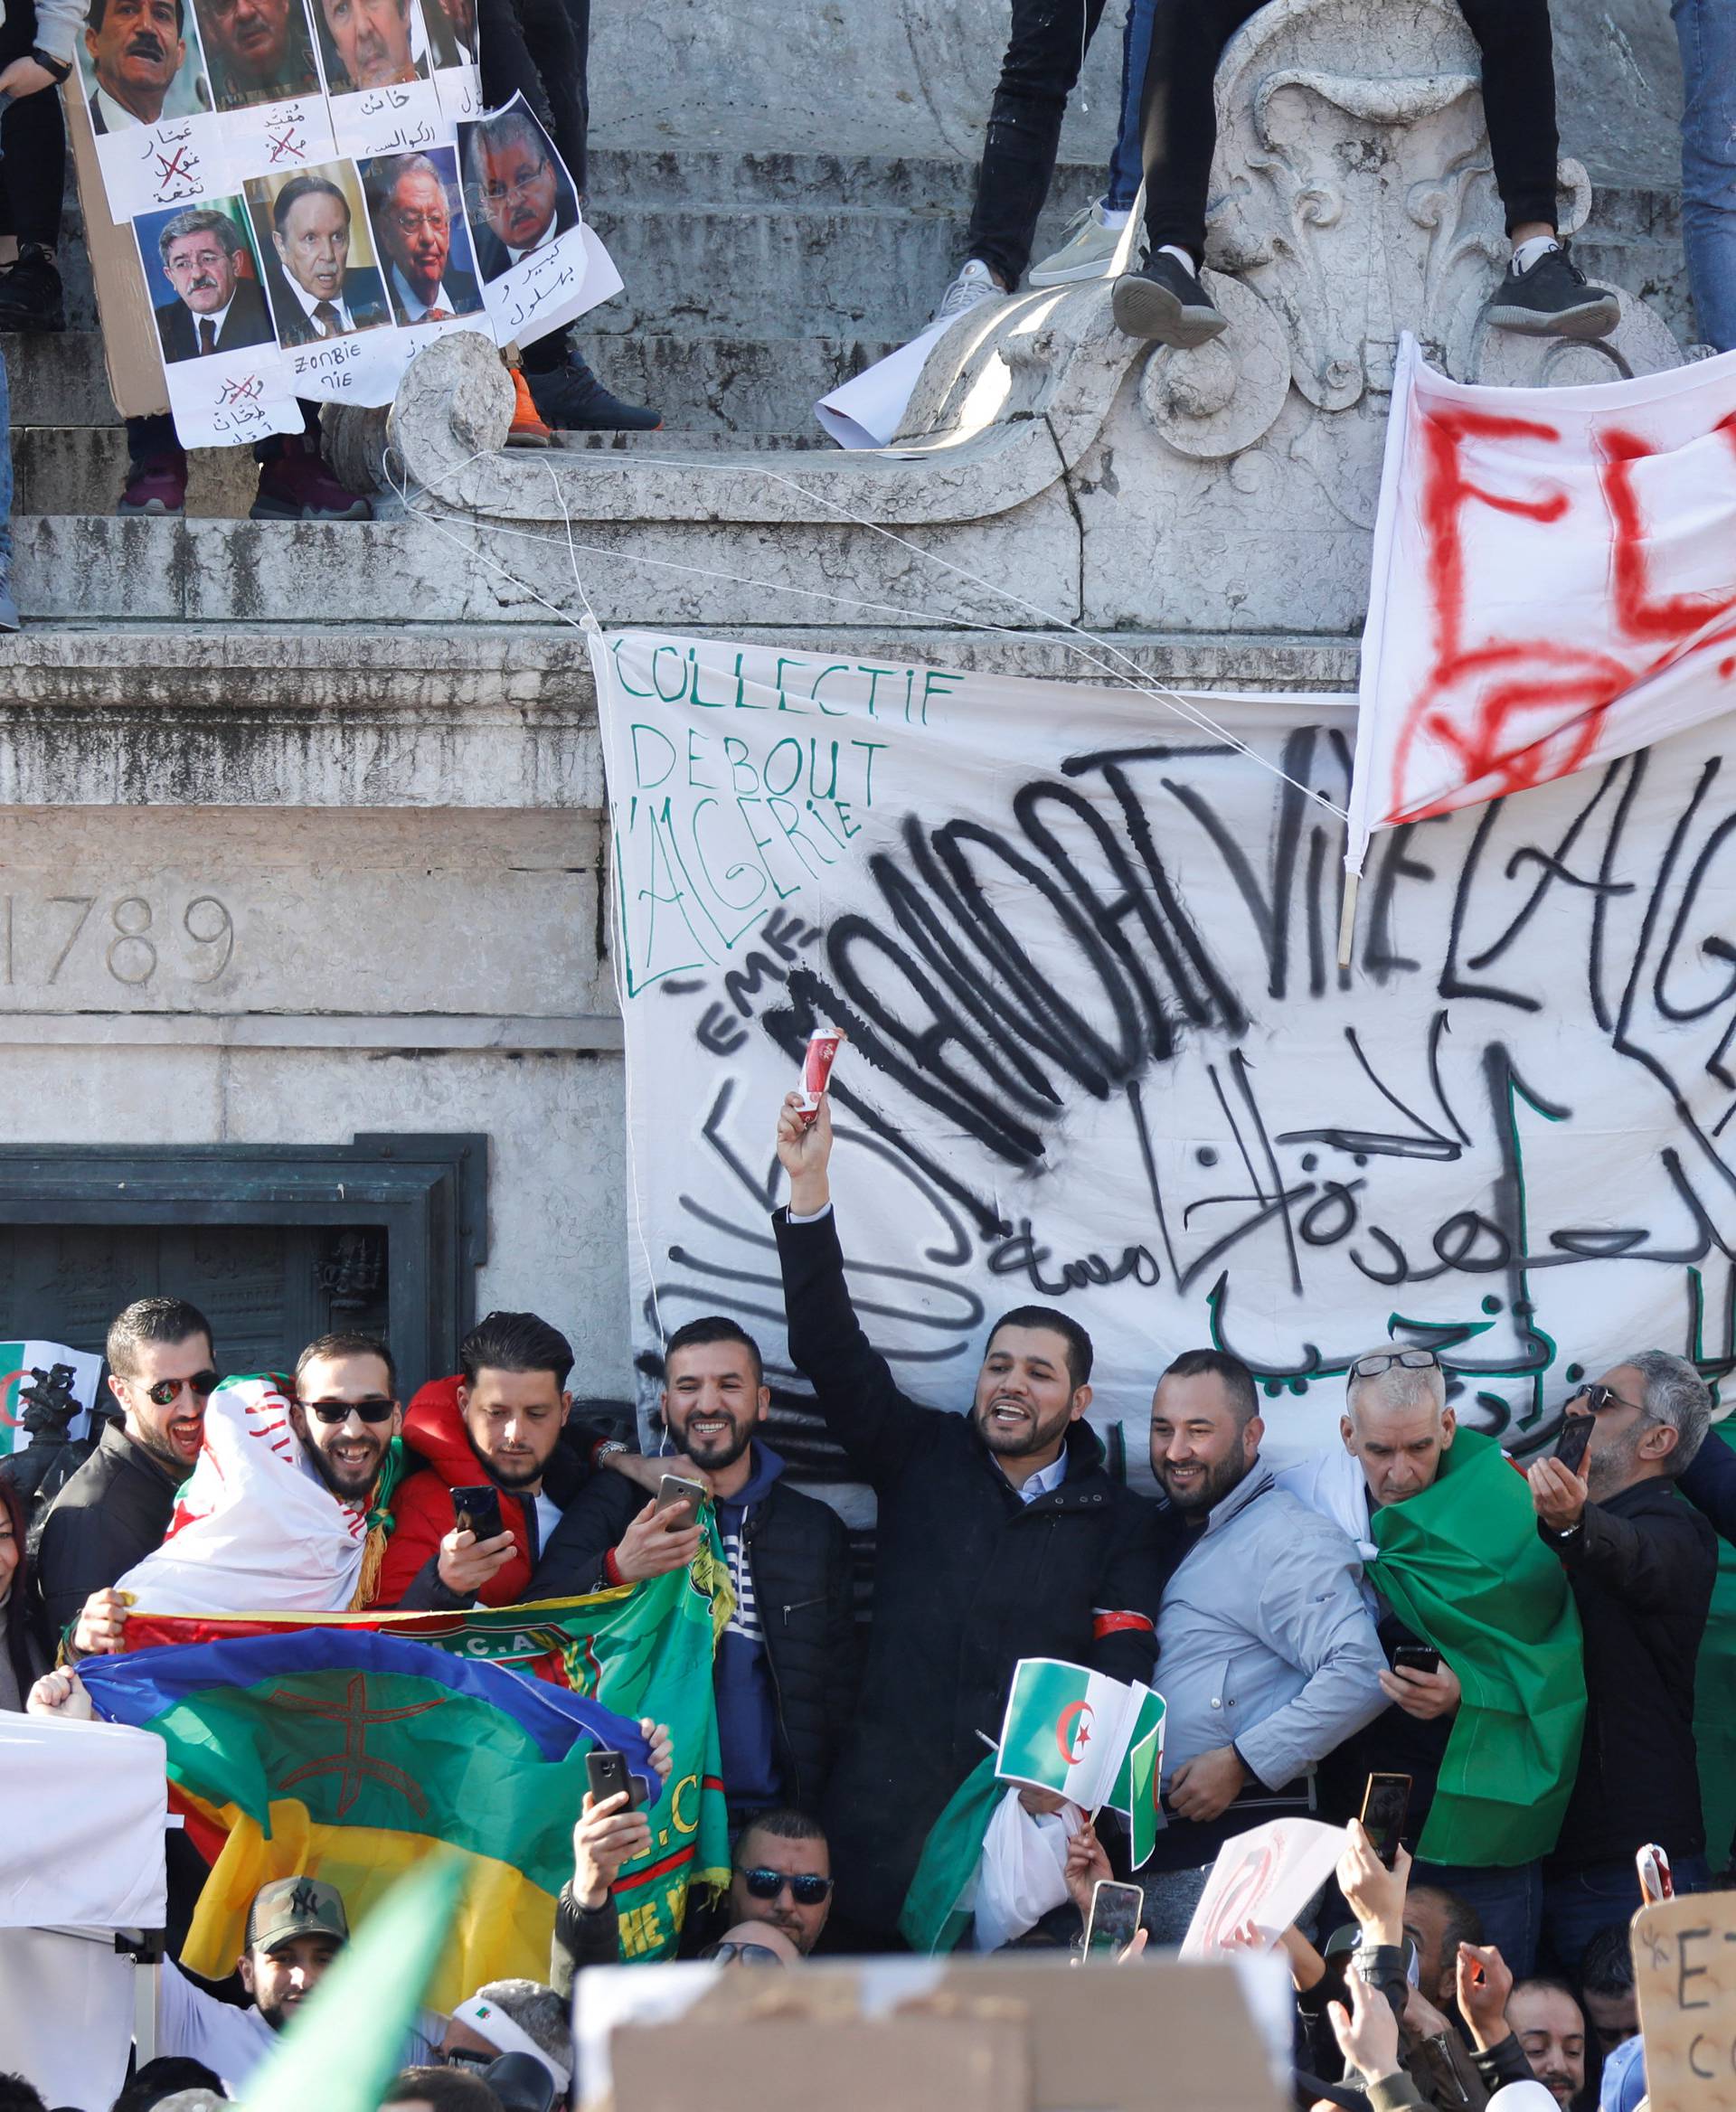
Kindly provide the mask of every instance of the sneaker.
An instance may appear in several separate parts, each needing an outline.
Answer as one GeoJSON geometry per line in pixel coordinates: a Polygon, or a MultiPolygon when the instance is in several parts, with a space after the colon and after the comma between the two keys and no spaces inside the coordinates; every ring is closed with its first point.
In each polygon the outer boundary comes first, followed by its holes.
{"type": "Polygon", "coordinates": [[[58,333],[66,329],[62,284],[58,269],[40,245],[23,243],[16,262],[0,273],[0,332],[58,333]]]}
{"type": "Polygon", "coordinates": [[[316,450],[286,451],[261,465],[257,496],[249,512],[253,521],[364,522],[373,517],[370,499],[352,492],[339,483],[316,450]]]}
{"type": "Polygon", "coordinates": [[[128,480],[115,509],[118,516],[181,516],[184,512],[188,467],[184,455],[179,460],[156,460],[130,467],[128,480]]]}
{"type": "Polygon", "coordinates": [[[1618,325],[1621,314],[1616,294],[1590,283],[1570,257],[1564,241],[1543,254],[1523,272],[1511,263],[1486,312],[1490,325],[1523,335],[1589,340],[1603,337],[1618,325]]]}
{"type": "Polygon", "coordinates": [[[931,323],[949,322],[970,311],[985,301],[1001,297],[1003,292],[986,265],[975,258],[967,260],[953,281],[948,287],[931,318],[931,323]]]}
{"type": "Polygon", "coordinates": [[[1183,349],[1194,349],[1220,335],[1227,322],[1212,303],[1195,273],[1165,250],[1159,250],[1137,270],[1121,275],[1115,282],[1112,305],[1115,323],[1124,333],[1183,349]]]}
{"type": "Polygon", "coordinates": [[[522,371],[519,367],[512,366],[507,369],[514,388],[514,410],[505,446],[519,448],[547,448],[553,440],[552,431],[539,415],[522,371]]]}
{"type": "Polygon", "coordinates": [[[1068,238],[1060,248],[1027,273],[1030,286],[1043,288],[1107,278],[1125,232],[1125,224],[1112,228],[1104,223],[1100,201],[1083,208],[1068,224],[1068,238]]]}
{"type": "Polygon", "coordinates": [[[546,427],[560,430],[620,430],[650,431],[661,429],[663,414],[656,409],[630,404],[616,397],[597,377],[576,347],[570,344],[562,364],[543,372],[528,372],[524,377],[534,409],[546,427]]]}

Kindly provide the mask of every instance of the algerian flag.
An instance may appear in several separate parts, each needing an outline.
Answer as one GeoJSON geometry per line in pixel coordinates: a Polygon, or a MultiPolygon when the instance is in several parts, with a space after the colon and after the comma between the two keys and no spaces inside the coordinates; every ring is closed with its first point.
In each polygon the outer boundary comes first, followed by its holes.
{"type": "Polygon", "coordinates": [[[381,1900],[286,2028],[279,2042],[250,2079],[244,2102],[250,2112],[374,2112],[400,2066],[402,2051],[455,1917],[466,1874],[465,1859],[436,1853],[420,1862],[381,1900]]]}
{"type": "Polygon", "coordinates": [[[958,1788],[929,1831],[901,1912],[899,1930],[914,1952],[924,1955],[948,1952],[955,1947],[969,1923],[973,1910],[978,1866],[988,1825],[1001,1801],[1005,1787],[996,1777],[995,1755],[988,1754],[958,1788]]]}
{"type": "Polygon", "coordinates": [[[1129,1824],[1131,1866],[1137,1870],[1149,1859],[1165,1823],[1161,1813],[1160,1792],[1165,1710],[1164,1699],[1150,1689],[1135,1688],[1138,1700],[1137,1712],[1129,1731],[1126,1753],[1106,1800],[1109,1807],[1127,1815],[1129,1824]]]}
{"type": "Polygon", "coordinates": [[[90,1414],[96,1405],[103,1362],[101,1354],[77,1351],[59,1344],[42,1341],[0,1342],[0,1457],[23,1450],[32,1443],[33,1433],[23,1425],[37,1382],[33,1373],[52,1380],[56,1365],[66,1372],[65,1384],[79,1406],[66,1431],[70,1439],[87,1435],[90,1414]]]}
{"type": "Polygon", "coordinates": [[[1027,1783],[1065,1797],[1092,1814],[1109,1801],[1146,1688],[1135,1689],[1109,1676],[1065,1662],[1041,1658],[1022,1660],[1016,1666],[1001,1732],[995,1771],[1005,1780],[1027,1783]]]}

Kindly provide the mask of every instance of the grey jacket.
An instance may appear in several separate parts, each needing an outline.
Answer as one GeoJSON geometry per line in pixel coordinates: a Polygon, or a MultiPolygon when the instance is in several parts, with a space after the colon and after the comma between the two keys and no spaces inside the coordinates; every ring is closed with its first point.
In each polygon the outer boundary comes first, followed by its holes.
{"type": "Polygon", "coordinates": [[[1206,1526],[1165,1584],[1158,1617],[1156,1686],[1165,1701],[1165,1786],[1176,1767],[1205,1751],[1231,1743],[1262,1784],[1275,1791],[1302,1777],[1338,1744],[1370,1722],[1386,1705],[1377,1677],[1387,1663],[1361,1589],[1357,1550],[1341,1530],[1277,1487],[1271,1470],[1260,1460],[1210,1514],[1206,1526]]]}

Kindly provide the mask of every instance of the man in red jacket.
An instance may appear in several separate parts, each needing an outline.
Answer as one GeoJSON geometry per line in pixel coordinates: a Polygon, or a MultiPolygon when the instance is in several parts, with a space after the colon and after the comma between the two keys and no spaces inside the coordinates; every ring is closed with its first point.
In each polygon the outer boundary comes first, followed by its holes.
{"type": "Polygon", "coordinates": [[[461,1374],[425,1384],[410,1401],[402,1427],[406,1444],[428,1464],[402,1483],[392,1502],[394,1518],[375,1604],[411,1610],[450,1610],[473,1605],[508,1606],[523,1598],[542,1549],[587,1476],[587,1466],[610,1465],[653,1487],[670,1461],[649,1462],[599,1431],[584,1449],[561,1441],[572,1405],[567,1384],[574,1355],[564,1334],[532,1313],[493,1312],[460,1344],[461,1374]],[[503,1532],[480,1540],[457,1524],[451,1489],[491,1484],[498,1492],[503,1532]]]}

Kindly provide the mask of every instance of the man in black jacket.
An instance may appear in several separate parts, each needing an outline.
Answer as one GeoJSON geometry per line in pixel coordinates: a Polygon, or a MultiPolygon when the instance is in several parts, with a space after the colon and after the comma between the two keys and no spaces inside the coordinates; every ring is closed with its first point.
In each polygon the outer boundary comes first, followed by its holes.
{"type": "Polygon", "coordinates": [[[203,1439],[206,1400],[218,1382],[210,1324],[195,1307],[177,1298],[150,1297],[130,1304],[112,1323],[108,1336],[108,1386],[122,1410],[123,1420],[106,1422],[97,1449],[61,1490],[44,1517],[36,1567],[41,1640],[52,1650],[93,1595],[102,1592],[161,1542],[171,1519],[176,1491],[194,1466],[203,1439]]]}
{"type": "Polygon", "coordinates": [[[1577,1779],[1555,1854],[1545,1863],[1544,1938],[1562,1969],[1575,1975],[1592,1935],[1610,1922],[1625,1922],[1642,1903],[1634,1859],[1637,1847],[1656,1841],[1668,1851],[1678,1891],[1706,1883],[1705,1843],[1694,1729],[1694,1674],[1716,1570],[1716,1535],[1705,1518],[1678,1497],[1674,1483],[1699,1452],[1711,1418],[1710,1392],[1691,1364],[1664,1352],[1645,1352],[1625,1360],[1569,1403],[1569,1411],[1595,1419],[1580,1476],[1554,1457],[1540,1459],[1528,1470],[1540,1533],[1567,1568],[1583,1626],[1588,1712],[1577,1779]]]}
{"type": "Polygon", "coordinates": [[[833,1778],[826,1814],[838,1878],[840,1909],[865,1936],[892,1940],[914,1868],[932,1822],[999,1731],[1013,1670],[1022,1657],[1048,1656],[1087,1665],[1125,1681],[1149,1681],[1155,1663],[1155,1622],[1163,1570],[1156,1510],[1109,1476],[1100,1443],[1081,1419],[1091,1399],[1090,1337],[1063,1313],[1029,1306],[1004,1315],[991,1330],[969,1417],[920,1407],[903,1396],[854,1313],[829,1197],[830,1114],[824,1100],[810,1126],[792,1093],[778,1117],[778,1154],[790,1179],[789,1208],[775,1212],[792,1359],[812,1382],[830,1434],[878,1498],[873,1625],[854,1727],[833,1778]]]}
{"type": "MultiPolygon", "coordinates": [[[[665,1428],[685,1458],[671,1468],[698,1467],[710,1483],[737,1603],[717,1650],[714,1674],[722,1769],[732,1822],[779,1805],[817,1809],[847,1727],[854,1700],[856,1656],[848,1542],[833,1509],[788,1485],[781,1458],[755,1435],[770,1405],[759,1346],[735,1321],[712,1315],[685,1324],[667,1342],[661,1409],[665,1428]]],[[[640,1493],[619,1476],[603,1476],[581,1491],[553,1534],[530,1586],[531,1599],[568,1595],[658,1574],[659,1542],[693,1558],[689,1513],[676,1507],[640,1509],[640,1493]]]]}

